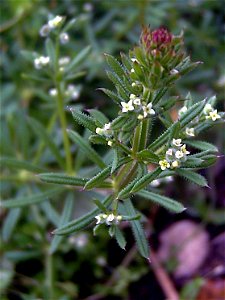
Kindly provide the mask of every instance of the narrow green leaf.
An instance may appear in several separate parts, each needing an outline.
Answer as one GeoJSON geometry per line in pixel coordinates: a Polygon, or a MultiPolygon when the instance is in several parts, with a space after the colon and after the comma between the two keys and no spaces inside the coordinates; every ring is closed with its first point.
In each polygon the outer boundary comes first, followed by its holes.
{"type": "Polygon", "coordinates": [[[157,150],[157,149],[166,144],[167,141],[169,137],[169,135],[171,131],[175,125],[177,123],[175,123],[172,125],[165,131],[155,140],[154,141],[154,142],[149,145],[148,148],[149,149],[153,151],[157,150]]]}
{"type": "Polygon", "coordinates": [[[126,242],[125,238],[123,233],[117,225],[115,228],[115,237],[118,244],[123,250],[125,250],[126,242]]]}
{"type": "Polygon", "coordinates": [[[169,137],[167,145],[170,146],[170,144],[173,138],[177,139],[178,137],[179,139],[179,135],[181,131],[181,129],[180,122],[178,121],[176,122],[175,122],[171,128],[169,133],[169,137]]]}
{"type": "Polygon", "coordinates": [[[131,193],[135,193],[144,188],[151,182],[157,178],[162,171],[160,167],[157,167],[155,170],[149,173],[144,176],[136,183],[131,191],[131,193]]]}
{"type": "Polygon", "coordinates": [[[108,211],[106,207],[104,206],[102,202],[97,199],[94,199],[93,201],[100,210],[105,213],[108,213],[108,211]]]}
{"type": "Polygon", "coordinates": [[[89,54],[90,54],[91,50],[91,46],[88,46],[85,48],[80,52],[76,55],[69,65],[65,70],[66,74],[67,73],[73,70],[77,67],[82,63],[83,63],[89,54]]]}
{"type": "Polygon", "coordinates": [[[121,130],[121,128],[125,125],[128,120],[128,117],[126,115],[123,115],[119,116],[113,120],[111,124],[111,128],[114,130],[121,130]]]}
{"type": "MultiPolygon", "coordinates": [[[[130,221],[132,229],[137,245],[139,251],[142,256],[148,259],[149,259],[149,247],[144,231],[140,221],[138,220],[132,220],[134,221],[130,221]]],[[[127,214],[127,215],[132,216],[136,214],[135,208],[129,198],[125,201],[124,202],[124,207],[127,214]]]]}
{"type": "Polygon", "coordinates": [[[119,162],[119,151],[116,147],[114,150],[113,148],[113,160],[111,170],[111,174],[115,171],[119,162]]]}
{"type": "Polygon", "coordinates": [[[129,198],[132,192],[132,190],[135,184],[139,181],[140,177],[137,177],[134,179],[122,189],[119,193],[117,197],[119,198],[117,199],[124,199],[129,198]]]}
{"type": "MultiPolygon", "coordinates": [[[[59,228],[54,231],[53,234],[62,235],[73,233],[78,231],[91,224],[94,220],[95,216],[102,212],[101,211],[99,208],[95,208],[95,209],[83,216],[66,224],[59,228]]],[[[102,202],[104,206],[108,207],[111,203],[113,199],[113,196],[109,196],[102,201],[102,202]]]]}
{"type": "Polygon", "coordinates": [[[107,141],[105,137],[98,135],[91,135],[91,137],[90,135],[88,139],[91,143],[96,144],[100,144],[107,145],[107,141]]]}
{"type": "Polygon", "coordinates": [[[90,131],[95,133],[96,127],[95,120],[91,117],[86,114],[85,114],[80,111],[75,109],[71,109],[72,115],[76,122],[81,125],[90,130],[90,131]]]}
{"type": "Polygon", "coordinates": [[[192,106],[181,116],[180,120],[181,128],[183,128],[187,125],[196,117],[202,112],[206,102],[206,100],[204,100],[197,103],[192,106]]]}
{"type": "Polygon", "coordinates": [[[126,73],[125,73],[123,68],[119,62],[112,56],[108,54],[105,54],[106,60],[108,64],[111,68],[118,76],[122,78],[124,76],[126,76],[126,73]]]}
{"type": "Polygon", "coordinates": [[[64,161],[59,151],[57,146],[55,144],[52,139],[49,135],[44,127],[40,122],[33,118],[29,117],[28,120],[30,126],[34,133],[41,138],[46,145],[52,153],[58,162],[61,167],[64,168],[64,161]]]}
{"type": "Polygon", "coordinates": [[[60,216],[59,214],[50,202],[51,201],[45,201],[41,203],[40,202],[40,206],[43,211],[45,214],[49,222],[51,222],[54,226],[58,226],[60,218],[60,216]]]}
{"type": "MultiPolygon", "coordinates": [[[[73,210],[74,199],[73,198],[71,195],[71,193],[67,199],[66,199],[62,214],[59,222],[59,226],[61,227],[68,222],[71,217],[73,210]]],[[[50,254],[51,254],[55,253],[59,246],[62,241],[63,237],[64,236],[55,235],[52,240],[50,248],[50,254]]]]}
{"type": "Polygon", "coordinates": [[[34,165],[33,164],[26,161],[21,160],[11,157],[1,157],[0,159],[0,163],[1,167],[6,167],[4,166],[11,168],[21,169],[33,172],[42,172],[46,170],[46,169],[43,168],[38,166],[34,165]]]}
{"type": "Polygon", "coordinates": [[[6,208],[21,207],[23,206],[36,204],[46,200],[48,197],[52,197],[53,195],[58,194],[64,190],[61,188],[55,188],[41,193],[35,194],[31,196],[18,197],[18,198],[2,201],[2,207],[6,208]]]}
{"type": "Polygon", "coordinates": [[[119,90],[120,87],[122,93],[121,96],[128,100],[129,98],[129,89],[127,89],[127,88],[123,82],[118,76],[117,74],[113,72],[107,71],[108,78],[109,78],[118,90],[119,90]]]}
{"type": "Polygon", "coordinates": [[[179,175],[185,178],[194,183],[203,187],[208,187],[208,184],[206,179],[204,178],[206,177],[201,176],[201,175],[189,170],[183,169],[179,168],[181,169],[177,169],[176,172],[179,175]]]}
{"type": "Polygon", "coordinates": [[[195,168],[199,166],[203,163],[203,160],[201,158],[189,157],[188,158],[185,162],[182,163],[182,168],[195,168]]]}
{"type": "Polygon", "coordinates": [[[38,174],[38,177],[43,181],[50,183],[66,185],[82,186],[81,187],[85,186],[85,185],[88,180],[87,178],[81,178],[73,176],[69,176],[65,174],[59,173],[41,173],[43,174],[38,174]]]}
{"type": "Polygon", "coordinates": [[[70,137],[73,141],[75,143],[79,146],[86,155],[87,157],[88,158],[98,165],[99,167],[103,169],[106,166],[102,159],[93,148],[89,145],[87,141],[82,138],[78,133],[71,130],[68,130],[68,133],[70,137]]]}
{"type": "Polygon", "coordinates": [[[110,170],[111,172],[111,165],[105,168],[92,178],[85,184],[84,189],[91,189],[97,186],[102,183],[105,179],[109,177],[111,173],[110,170]]]}
{"type": "Polygon", "coordinates": [[[120,105],[120,103],[124,100],[114,92],[108,89],[103,88],[99,88],[99,90],[103,91],[108,97],[112,99],[115,103],[120,105]]]}
{"type": "Polygon", "coordinates": [[[88,111],[92,117],[94,117],[95,120],[100,124],[102,125],[100,126],[104,126],[107,122],[108,124],[109,120],[103,113],[98,110],[94,109],[92,109],[88,110],[88,111]]]}
{"type": "Polygon", "coordinates": [[[9,211],[7,216],[4,221],[2,231],[2,237],[3,241],[7,242],[10,238],[15,228],[21,214],[21,208],[14,208],[9,211]]]}
{"type": "Polygon", "coordinates": [[[49,56],[50,60],[50,65],[55,68],[56,66],[56,52],[55,47],[52,40],[49,38],[47,38],[45,44],[47,56],[49,56]]]}
{"type": "Polygon", "coordinates": [[[143,161],[147,161],[153,163],[158,163],[159,159],[159,157],[154,153],[150,150],[146,149],[144,150],[143,150],[137,153],[137,158],[142,160],[143,161]]]}
{"type": "Polygon", "coordinates": [[[157,194],[149,191],[144,190],[137,193],[140,197],[141,196],[146,199],[150,200],[157,204],[158,204],[171,211],[176,213],[180,213],[184,211],[186,208],[180,203],[168,197],[157,194]]]}
{"type": "Polygon", "coordinates": [[[185,140],[184,143],[197,149],[205,151],[210,150],[216,152],[218,152],[218,148],[212,144],[207,142],[195,140],[185,140]]]}

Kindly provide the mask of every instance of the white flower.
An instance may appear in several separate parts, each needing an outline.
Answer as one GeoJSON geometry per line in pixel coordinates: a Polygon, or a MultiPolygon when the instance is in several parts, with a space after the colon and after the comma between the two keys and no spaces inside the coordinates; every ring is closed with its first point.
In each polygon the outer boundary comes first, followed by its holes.
{"type": "Polygon", "coordinates": [[[131,73],[135,73],[135,71],[132,67],[131,72],[131,73]]]}
{"type": "Polygon", "coordinates": [[[132,87],[136,87],[138,85],[134,82],[130,85],[132,85],[132,87]]]}
{"type": "Polygon", "coordinates": [[[171,156],[173,155],[173,149],[171,148],[166,151],[166,155],[171,156]]]}
{"type": "Polygon", "coordinates": [[[155,115],[155,112],[152,108],[152,103],[149,103],[147,106],[143,106],[142,108],[144,113],[144,117],[147,117],[148,113],[150,115],[155,115]]]}
{"type": "Polygon", "coordinates": [[[176,69],[172,69],[170,72],[171,75],[174,75],[179,73],[180,72],[176,69]]]}
{"type": "Polygon", "coordinates": [[[138,107],[141,103],[140,97],[139,99],[135,94],[130,94],[130,100],[132,100],[134,105],[138,105],[138,107]]]}
{"type": "Polygon", "coordinates": [[[100,224],[102,221],[102,214],[95,216],[96,221],[97,219],[96,224],[100,224]]]}
{"type": "Polygon", "coordinates": [[[195,128],[189,128],[187,127],[185,131],[186,135],[191,136],[195,136],[194,129],[195,128]]]}
{"type": "Polygon", "coordinates": [[[75,100],[79,97],[80,93],[80,92],[76,86],[72,84],[69,84],[65,93],[65,94],[71,98],[71,99],[75,100]]]}
{"type": "Polygon", "coordinates": [[[138,62],[136,58],[131,58],[131,61],[134,62],[138,62]]]}
{"type": "Polygon", "coordinates": [[[34,63],[34,65],[36,69],[40,69],[44,66],[48,65],[50,61],[50,58],[47,56],[39,56],[41,57],[35,58],[34,63]]]}
{"type": "Polygon", "coordinates": [[[171,165],[171,168],[177,168],[179,166],[179,162],[176,160],[177,161],[173,161],[171,165]]]}
{"type": "Polygon", "coordinates": [[[69,64],[70,60],[70,57],[63,57],[59,59],[59,65],[62,66],[69,64]]]}
{"type": "Polygon", "coordinates": [[[137,118],[139,120],[141,120],[145,117],[143,115],[139,114],[137,118]]]}
{"type": "Polygon", "coordinates": [[[104,129],[97,127],[95,131],[97,135],[98,134],[100,135],[104,134],[104,129]]]}
{"type": "Polygon", "coordinates": [[[111,225],[112,222],[115,218],[114,214],[109,214],[106,219],[106,223],[107,225],[111,225]]]}
{"type": "Polygon", "coordinates": [[[175,145],[177,147],[181,147],[182,146],[181,142],[183,141],[180,139],[174,139],[173,137],[172,144],[175,145]]]}
{"type": "Polygon", "coordinates": [[[122,112],[124,112],[133,111],[134,109],[133,102],[131,99],[128,103],[126,102],[121,102],[122,108],[122,112]]]}
{"type": "Polygon", "coordinates": [[[166,160],[162,160],[158,162],[160,163],[159,164],[161,168],[161,170],[166,170],[164,169],[170,168],[170,163],[166,160]]]}
{"type": "Polygon", "coordinates": [[[134,94],[130,94],[129,98],[131,99],[129,100],[133,100],[136,99],[136,95],[134,94]]]}
{"type": "Polygon", "coordinates": [[[48,24],[51,29],[53,29],[61,25],[63,21],[63,17],[62,16],[58,16],[58,15],[52,19],[48,21],[48,24]]]}
{"type": "Polygon", "coordinates": [[[181,147],[181,151],[182,151],[184,155],[186,155],[190,154],[190,152],[186,150],[186,144],[185,144],[181,147]]]}
{"type": "Polygon", "coordinates": [[[63,45],[68,43],[70,38],[69,39],[69,35],[65,32],[63,32],[64,33],[61,33],[59,38],[60,38],[61,45],[62,43],[63,45]]]}
{"type": "Polygon", "coordinates": [[[108,146],[112,147],[113,143],[113,142],[109,140],[108,143],[107,141],[108,146]]]}
{"type": "Polygon", "coordinates": [[[115,215],[115,224],[118,224],[120,221],[121,223],[122,217],[121,215],[117,215],[116,217],[115,215]]]}
{"type": "Polygon", "coordinates": [[[50,26],[47,24],[46,24],[42,26],[39,32],[40,36],[43,37],[44,37],[48,36],[51,30],[50,26]]]}
{"type": "Polygon", "coordinates": [[[178,115],[181,116],[182,115],[188,110],[186,106],[184,106],[178,111],[178,115]]]}
{"type": "Polygon", "coordinates": [[[211,104],[207,103],[204,108],[203,112],[205,113],[203,114],[208,114],[213,111],[213,108],[211,104]]]}
{"type": "Polygon", "coordinates": [[[184,155],[184,153],[182,151],[178,150],[177,152],[176,150],[175,156],[178,160],[179,159],[183,157],[184,155]]]}
{"type": "Polygon", "coordinates": [[[54,88],[53,88],[49,90],[49,95],[53,97],[57,96],[57,90],[54,88]]]}
{"type": "Polygon", "coordinates": [[[104,126],[104,130],[110,130],[111,126],[111,123],[106,123],[104,126]]]}
{"type": "Polygon", "coordinates": [[[210,114],[207,116],[206,115],[206,119],[211,119],[212,121],[216,121],[216,120],[221,118],[221,116],[217,113],[217,109],[214,110],[208,113],[210,114]]]}

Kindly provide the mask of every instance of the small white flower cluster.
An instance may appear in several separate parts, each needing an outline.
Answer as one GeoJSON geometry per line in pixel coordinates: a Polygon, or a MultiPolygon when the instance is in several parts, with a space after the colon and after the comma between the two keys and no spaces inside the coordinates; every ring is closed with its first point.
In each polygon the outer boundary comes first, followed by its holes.
{"type": "Polygon", "coordinates": [[[107,123],[102,127],[104,128],[97,127],[96,130],[96,134],[108,136],[111,136],[112,131],[111,128],[111,123],[107,123]]]}
{"type": "Polygon", "coordinates": [[[95,215],[96,223],[97,225],[105,223],[107,225],[117,224],[122,220],[122,216],[120,215],[115,215],[112,213],[108,214],[100,214],[96,216],[95,215]]]}
{"type": "MultiPolygon", "coordinates": [[[[75,85],[69,84],[65,92],[65,95],[71,99],[74,100],[78,99],[79,95],[80,95],[80,91],[75,85]]],[[[51,88],[49,91],[49,95],[52,97],[56,97],[57,95],[58,94],[56,89],[55,88],[51,88]]]]}
{"type": "Polygon", "coordinates": [[[66,56],[64,57],[59,58],[59,66],[64,66],[69,64],[70,62],[70,57],[66,56]]]}
{"type": "Polygon", "coordinates": [[[76,86],[72,84],[69,84],[65,92],[65,95],[71,99],[74,100],[78,99],[80,94],[80,89],[76,86]]]}
{"type": "MultiPolygon", "coordinates": [[[[109,138],[109,136],[110,138],[112,134],[111,123],[107,123],[102,127],[104,128],[97,127],[96,130],[96,134],[103,136],[105,136],[109,138]]],[[[108,145],[111,147],[113,145],[113,141],[112,140],[108,140],[108,145]]]]}
{"type": "Polygon", "coordinates": [[[211,104],[207,103],[205,106],[203,111],[206,116],[204,117],[207,119],[211,119],[212,121],[216,121],[216,120],[221,118],[222,117],[218,114],[217,109],[214,109],[211,104]]]}
{"type": "Polygon", "coordinates": [[[181,144],[182,140],[180,139],[173,139],[172,142],[172,148],[169,148],[166,152],[166,157],[164,160],[160,160],[159,163],[160,166],[162,170],[169,169],[169,168],[173,169],[179,167],[181,162],[182,162],[186,161],[188,153],[189,155],[190,153],[186,148],[186,144],[181,144]]]}
{"type": "MultiPolygon", "coordinates": [[[[42,37],[47,37],[50,33],[51,31],[55,30],[55,29],[60,27],[63,23],[65,19],[63,16],[60,16],[58,15],[48,21],[48,23],[43,25],[40,30],[39,32],[42,37]]],[[[68,43],[69,39],[69,37],[68,33],[64,32],[63,32],[61,33],[60,34],[59,39],[62,45],[68,43]]]]}
{"type": "Polygon", "coordinates": [[[34,64],[35,68],[39,70],[40,69],[41,69],[46,66],[50,63],[50,58],[47,56],[41,56],[34,59],[34,64]]]}
{"type": "MultiPolygon", "coordinates": [[[[185,132],[186,135],[192,137],[196,136],[195,135],[195,131],[194,127],[188,128],[190,127],[186,127],[185,132]]],[[[180,117],[185,113],[186,113],[188,109],[187,106],[183,106],[178,112],[179,117],[180,117]]]]}
{"type": "Polygon", "coordinates": [[[150,103],[146,104],[145,102],[141,102],[141,99],[134,94],[130,94],[130,98],[129,102],[121,102],[122,110],[123,113],[126,113],[130,111],[134,111],[140,113],[141,111],[144,113],[139,114],[138,117],[140,120],[147,117],[149,115],[155,115],[155,112],[153,108],[152,107],[152,103],[150,103]]]}

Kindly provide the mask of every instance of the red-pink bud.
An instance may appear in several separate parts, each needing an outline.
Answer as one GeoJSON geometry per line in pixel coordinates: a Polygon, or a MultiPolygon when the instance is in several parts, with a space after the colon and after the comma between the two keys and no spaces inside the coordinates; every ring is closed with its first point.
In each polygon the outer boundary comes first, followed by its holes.
{"type": "Polygon", "coordinates": [[[170,32],[165,28],[160,28],[158,29],[153,31],[151,35],[152,37],[152,42],[158,46],[163,46],[167,44],[171,43],[172,39],[172,36],[170,32]]]}

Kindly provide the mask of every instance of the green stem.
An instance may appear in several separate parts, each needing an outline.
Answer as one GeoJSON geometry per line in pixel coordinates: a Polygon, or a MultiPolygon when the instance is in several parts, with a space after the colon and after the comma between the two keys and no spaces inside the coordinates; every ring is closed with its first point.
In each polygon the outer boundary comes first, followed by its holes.
{"type": "Polygon", "coordinates": [[[132,145],[132,151],[135,158],[137,151],[138,153],[140,141],[141,137],[142,127],[142,122],[140,122],[140,125],[139,123],[135,130],[134,137],[132,145]]]}
{"type": "Polygon", "coordinates": [[[47,295],[46,299],[54,299],[54,278],[53,261],[53,255],[50,254],[48,250],[47,249],[46,256],[46,266],[45,271],[46,269],[46,285],[47,295]]]}
{"type": "Polygon", "coordinates": [[[63,141],[65,154],[66,158],[66,169],[67,173],[72,174],[73,169],[72,168],[72,158],[70,150],[70,142],[67,133],[67,123],[66,116],[64,108],[63,94],[61,85],[62,81],[62,76],[60,73],[58,60],[59,62],[60,48],[59,37],[57,37],[55,45],[55,64],[54,62],[55,75],[54,82],[55,80],[55,85],[57,92],[57,106],[58,114],[60,121],[63,137],[63,141]]]}
{"type": "Polygon", "coordinates": [[[64,108],[63,97],[61,89],[60,80],[57,80],[56,84],[57,94],[57,105],[58,113],[61,125],[63,137],[63,141],[66,159],[66,170],[70,175],[72,172],[72,159],[70,149],[70,142],[67,133],[67,122],[64,108]]]}
{"type": "Polygon", "coordinates": [[[138,150],[140,151],[144,149],[145,149],[147,143],[149,130],[150,119],[144,119],[142,122],[141,135],[139,143],[139,148],[138,150]]]}

